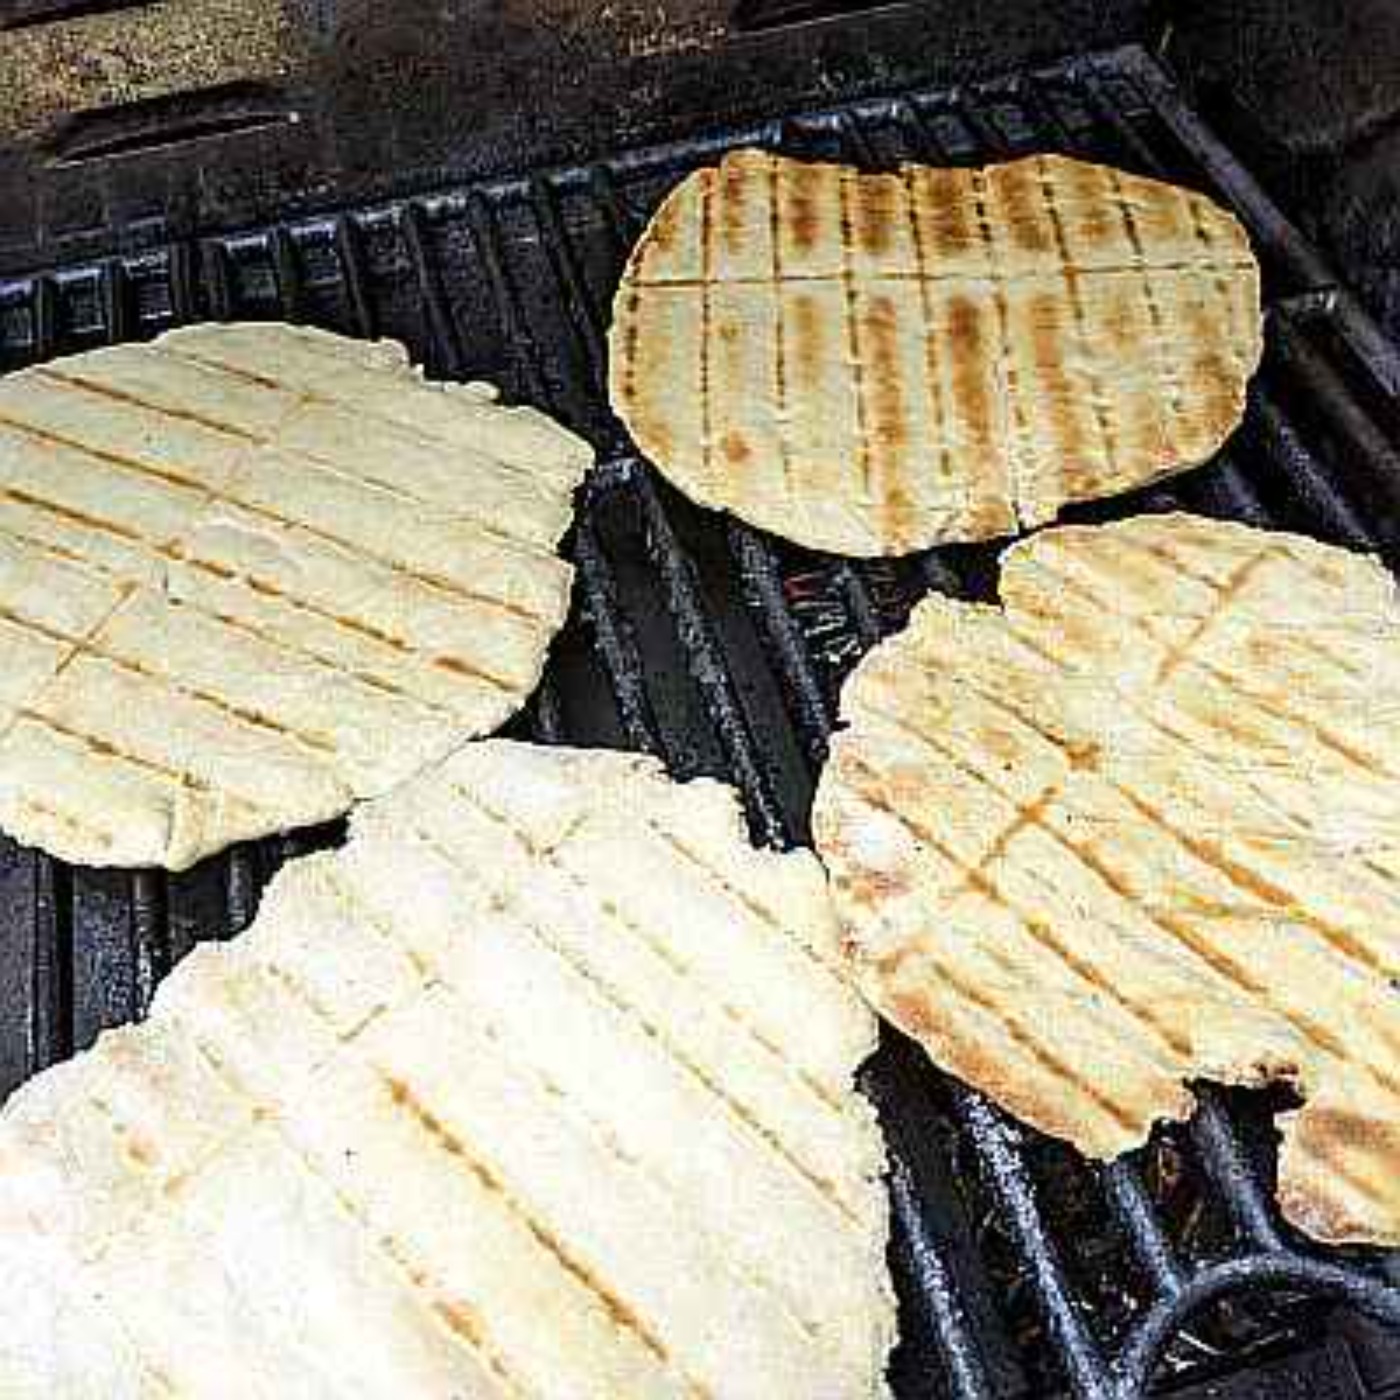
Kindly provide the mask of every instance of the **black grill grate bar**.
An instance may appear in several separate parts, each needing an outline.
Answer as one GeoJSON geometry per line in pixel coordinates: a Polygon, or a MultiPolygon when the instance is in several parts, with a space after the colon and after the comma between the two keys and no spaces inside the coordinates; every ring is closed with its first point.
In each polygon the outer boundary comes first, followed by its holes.
{"type": "Polygon", "coordinates": [[[435,361],[434,368],[451,379],[462,379],[466,360],[443,286],[439,260],[430,253],[430,232],[423,206],[416,200],[404,206],[401,223],[402,236],[422,296],[435,361]]]}
{"type": "Polygon", "coordinates": [[[171,968],[172,952],[167,906],[168,887],[165,872],[152,869],[132,871],[130,898],[134,972],[134,992],[137,1016],[144,1017],[149,1008],[157,986],[171,968]]]}
{"type": "MultiPolygon", "coordinates": [[[[773,782],[743,710],[737,686],[704,600],[697,569],[681,544],[650,475],[650,469],[640,462],[635,473],[633,490],[644,517],[648,551],[664,589],[667,606],[694,681],[702,697],[732,773],[743,794],[759,837],[770,844],[789,846],[792,837],[773,782]]],[[[595,319],[600,310],[574,287],[575,321],[592,322],[591,334],[575,325],[598,383],[606,383],[605,340],[595,319]]],[[[603,210],[620,246],[626,241],[627,219],[619,200],[606,200],[603,210]]],[[[571,243],[566,230],[560,229],[564,243],[571,243]]]]}
{"type": "Polygon", "coordinates": [[[902,1257],[904,1275],[917,1281],[916,1303],[923,1315],[922,1321],[932,1332],[945,1372],[948,1394],[955,1400],[984,1400],[993,1393],[991,1381],[976,1344],[976,1334],[964,1310],[956,1282],[930,1229],[908,1166],[897,1156],[892,1155],[888,1181],[893,1215],[899,1226],[893,1245],[902,1257]]]}
{"type": "Polygon", "coordinates": [[[1277,1251],[1284,1247],[1274,1207],[1261,1185],[1217,1092],[1206,1086],[1197,1089],[1198,1108],[1190,1127],[1192,1138],[1206,1171],[1221,1193],[1236,1227],[1247,1241],[1264,1251],[1277,1251]]]}
{"type": "Polygon", "coordinates": [[[377,322],[364,268],[363,236],[357,220],[349,214],[343,214],[335,220],[334,241],[351,324],[359,335],[372,339],[378,335],[377,322]]]}
{"type": "Polygon", "coordinates": [[[31,971],[32,987],[26,1039],[26,1056],[30,1073],[35,1073],[73,1054],[73,911],[71,873],[67,867],[40,851],[32,853],[34,898],[31,938],[31,971]]]}
{"type": "Polygon", "coordinates": [[[1297,430],[1284,414],[1267,388],[1258,384],[1250,394],[1263,450],[1283,472],[1309,516],[1321,523],[1334,538],[1354,549],[1376,552],[1380,544],[1359,513],[1314,455],[1297,430]]]}
{"type": "MultiPolygon", "coordinates": [[[[1240,215],[1256,243],[1270,250],[1301,286],[1313,289],[1336,284],[1336,273],[1283,214],[1256,179],[1240,163],[1199,114],[1188,105],[1165,70],[1141,48],[1128,48],[1085,60],[1086,87],[1097,95],[1105,79],[1127,76],[1144,99],[1219,191],[1225,203],[1240,215]]],[[[1115,107],[1109,102],[1107,112],[1111,120],[1115,107]]]]}
{"type": "MultiPolygon", "coordinates": [[[[541,232],[543,245],[559,280],[574,303],[576,314],[572,319],[585,352],[585,361],[597,399],[604,399],[608,392],[608,356],[606,340],[602,330],[609,314],[608,309],[598,303],[585,277],[559,209],[556,191],[549,181],[537,180],[531,185],[530,206],[541,232]]],[[[609,434],[611,449],[619,452],[622,447],[621,435],[614,426],[609,434]]]]}
{"type": "Polygon", "coordinates": [[[769,844],[787,847],[793,840],[773,783],[738,699],[738,693],[701,592],[698,572],[681,546],[648,472],[638,473],[636,491],[646,524],[647,542],[694,681],[703,698],[733,776],[745,798],[759,838],[769,844]]]}
{"type": "Polygon", "coordinates": [[[1121,1158],[1101,1168],[1101,1177],[1110,1203],[1133,1248],[1136,1259],[1157,1295],[1169,1297],[1179,1293],[1187,1280],[1175,1250],[1161,1225],[1137,1164],[1129,1158],[1121,1158]]]}
{"type": "Polygon", "coordinates": [[[808,658],[805,639],[787,603],[778,564],[772,545],[761,533],[734,521],[728,525],[730,548],[744,583],[745,598],[758,630],[768,643],[801,737],[806,758],[815,772],[824,763],[834,718],[826,693],[808,658]]]}
{"type": "MultiPolygon", "coordinates": [[[[591,624],[597,651],[616,704],[619,721],[630,746],[665,758],[666,751],[647,692],[642,661],[630,624],[622,608],[613,573],[590,520],[585,516],[575,525],[573,550],[583,614],[591,624]]],[[[484,199],[470,202],[472,231],[501,321],[517,383],[534,402],[550,402],[536,344],[530,332],[502,251],[494,211],[484,199]]]]}
{"type": "Polygon", "coordinates": [[[1036,1190],[1017,1141],[1018,1133],[980,1096],[960,1086],[952,1086],[952,1098],[960,1120],[979,1157],[984,1178],[1018,1250],[1029,1269],[1039,1306],[1055,1343],[1073,1394],[1080,1400],[1114,1400],[1115,1388],[1105,1356],[1082,1318],[1059,1255],[1038,1206],[1036,1190]]]}

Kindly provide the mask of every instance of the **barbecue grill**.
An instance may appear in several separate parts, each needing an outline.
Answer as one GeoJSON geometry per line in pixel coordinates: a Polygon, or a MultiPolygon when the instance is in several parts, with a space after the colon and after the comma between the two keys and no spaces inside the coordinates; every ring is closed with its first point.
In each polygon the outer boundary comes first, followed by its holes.
{"type": "MultiPolygon", "coordinates": [[[[453,144],[301,89],[290,39],[254,83],[215,81],[185,105],[165,91],[60,124],[57,146],[15,131],[0,259],[0,364],[8,368],[205,318],[305,320],[353,335],[401,337],[434,376],[490,378],[590,437],[600,452],[567,550],[578,567],[574,612],[529,711],[510,727],[519,737],[650,750],[679,775],[718,774],[742,790],[756,840],[801,843],[842,676],[930,587],[966,599],[994,593],[995,547],[948,547],[898,562],[855,563],[803,551],[690,506],[638,459],[606,405],[605,332],[611,295],[629,246],[664,193],[688,171],[743,143],[885,168],[903,159],[968,164],[1052,148],[1205,189],[1240,215],[1266,268],[1267,352],[1244,427],[1211,465],[1159,487],[1068,513],[1085,521],[1174,508],[1288,528],[1400,562],[1400,352],[1142,48],[1115,48],[952,89],[928,82],[930,22],[909,7],[857,5],[856,19],[784,28],[835,6],[742,3],[733,45],[713,38],[728,6],[695,5],[659,67],[609,33],[581,59],[583,76],[653,74],[621,115],[563,83],[557,123],[526,123],[517,104],[453,144]],[[757,91],[747,88],[766,53],[775,64],[757,91]]],[[[1202,1089],[1199,1114],[1130,1158],[1102,1168],[1016,1125],[892,1033],[862,1075],[890,1139],[894,1267],[904,1335],[891,1369],[898,1396],[997,1400],[1054,1395],[1129,1400],[1159,1386],[1185,1395],[1329,1400],[1400,1395],[1400,1256],[1314,1247],[1282,1224],[1272,1203],[1272,1118],[1283,1097],[1202,1089]]],[[[99,1029],[141,1015],[160,977],[199,940],[230,937],[253,917],[260,888],[283,860],[340,838],[334,827],[241,847],[184,875],[81,870],[0,842],[0,1092],[88,1044],[99,1029]]],[[[570,67],[570,24],[560,19],[559,81],[570,67]]],[[[63,6],[27,4],[19,17],[41,20],[63,6]]]]}

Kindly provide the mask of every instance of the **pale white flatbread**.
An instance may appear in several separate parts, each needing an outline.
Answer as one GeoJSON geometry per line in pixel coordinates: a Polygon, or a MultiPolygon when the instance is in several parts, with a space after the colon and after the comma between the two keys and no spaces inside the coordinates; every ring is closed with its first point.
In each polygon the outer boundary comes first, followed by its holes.
{"type": "Polygon", "coordinates": [[[282,324],[203,325],[54,362],[0,379],[0,822],[11,835],[81,864],[184,867],[232,842],[330,818],[402,780],[515,713],[537,684],[548,645],[567,614],[572,570],[554,552],[572,517],[572,494],[592,459],[586,444],[535,411],[497,406],[488,389],[426,384],[397,342],[361,342],[282,324]]]}
{"type": "Polygon", "coordinates": [[[887,1224],[882,1142],[871,1106],[854,1091],[853,1072],[875,1045],[876,1021],[838,972],[835,916],[815,857],[753,849],[732,791],[708,780],[674,785],[650,758],[489,742],[469,745],[436,771],[354,812],[348,847],[293,863],[276,878],[250,931],[232,944],[200,947],[161,987],[148,1023],[104,1035],[92,1051],[24,1086],[0,1118],[0,1224],[6,1283],[0,1291],[0,1392],[9,1400],[123,1400],[170,1394],[201,1400],[403,1400],[526,1395],[571,1400],[700,1395],[771,1400],[878,1397],[896,1322],[884,1254],[887,1224]]]}
{"type": "Polygon", "coordinates": [[[932,597],[918,607],[907,630],[871,652],[842,692],[844,722],[819,788],[813,821],[861,982],[876,1005],[943,1065],[1037,1126],[1105,1159],[1143,1142],[1155,1120],[1190,1112],[1189,1080],[1292,1081],[1306,1102],[1285,1120],[1279,1178],[1284,1213],[1323,1240],[1400,1244],[1400,606],[1394,580],[1374,561],[1293,536],[1178,515],[1043,532],[1004,555],[1000,610],[932,597]]]}
{"type": "Polygon", "coordinates": [[[688,496],[804,545],[850,555],[895,555],[942,542],[986,539],[1052,520],[1064,504],[1128,491],[1207,460],[1236,426],[1262,345],[1258,271],[1245,232],[1231,215],[1200,194],[1106,167],[1046,154],[980,169],[905,168],[878,175],[744,149],[688,177],[669,195],[633,251],[618,290],[611,339],[611,399],[642,451],[688,496]]]}

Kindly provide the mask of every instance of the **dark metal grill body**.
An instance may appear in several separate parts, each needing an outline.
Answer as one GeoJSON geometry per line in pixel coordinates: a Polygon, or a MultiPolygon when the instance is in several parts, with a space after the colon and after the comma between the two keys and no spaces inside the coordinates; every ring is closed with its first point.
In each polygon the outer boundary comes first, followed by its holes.
{"type": "MultiPolygon", "coordinates": [[[[610,298],[628,246],[663,193],[688,170],[743,142],[882,167],[904,159],[963,164],[1055,148],[1203,187],[1242,215],[1266,268],[1268,350],[1244,429],[1212,465],[1156,489],[1070,514],[1090,521],[1173,507],[1296,529],[1400,562],[1400,357],[1145,54],[1129,49],[962,91],[907,91],[563,168],[124,255],[99,260],[0,283],[0,364],[9,367],[202,318],[291,318],[355,334],[398,336],[439,376],[489,378],[585,432],[601,452],[569,548],[578,568],[574,619],[556,644],[544,686],[513,731],[545,741],[641,748],[663,755],[676,774],[717,773],[743,790],[757,840],[800,843],[842,676],[930,588],[983,598],[995,587],[995,548],[948,548],[896,563],[858,564],[804,552],[689,506],[637,459],[606,406],[604,337],[610,298]]],[[[899,1396],[980,1399],[1059,1395],[1129,1400],[1156,1384],[1203,1396],[1400,1397],[1400,1260],[1371,1251],[1320,1251],[1282,1227],[1272,1203],[1270,1100],[1205,1091],[1194,1123],[1160,1133],[1146,1151],[1102,1170],[1013,1124],[892,1035],[862,1076],[891,1142],[895,1266],[905,1334],[891,1372],[899,1396]]],[[[100,1028],[141,1015],[159,978],[199,939],[228,937],[251,919],[262,884],[283,859],[338,838],[334,829],[245,846],[184,875],[76,870],[7,843],[0,846],[0,1092],[88,1044],[100,1028]]]]}

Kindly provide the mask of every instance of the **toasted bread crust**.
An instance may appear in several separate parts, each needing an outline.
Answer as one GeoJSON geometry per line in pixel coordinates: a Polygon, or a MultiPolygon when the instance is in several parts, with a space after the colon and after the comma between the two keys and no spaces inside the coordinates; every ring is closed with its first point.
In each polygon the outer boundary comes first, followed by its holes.
{"type": "Polygon", "coordinates": [[[941,542],[985,539],[1051,520],[1066,502],[1116,494],[1207,460],[1237,424],[1261,349],[1258,271],[1240,224],[1207,198],[1169,185],[1058,156],[1040,156],[977,170],[913,167],[878,176],[745,149],[689,177],[666,199],[629,259],[616,299],[611,338],[611,400],[643,452],[687,495],[808,546],[853,555],[896,555],[941,542]]]}
{"type": "Polygon", "coordinates": [[[1292,1082],[1306,1101],[1285,1123],[1279,1196],[1291,1221],[1325,1241],[1400,1242],[1400,705],[1400,603],[1393,580],[1373,561],[1300,538],[1180,515],[1042,532],[1004,555],[1000,610],[929,597],[904,632],[873,650],[842,691],[844,723],[819,786],[813,821],[860,979],[874,1003],[948,1068],[1035,1125],[1103,1159],[1141,1144],[1155,1121],[1189,1113],[1188,1081],[1292,1082]]]}

